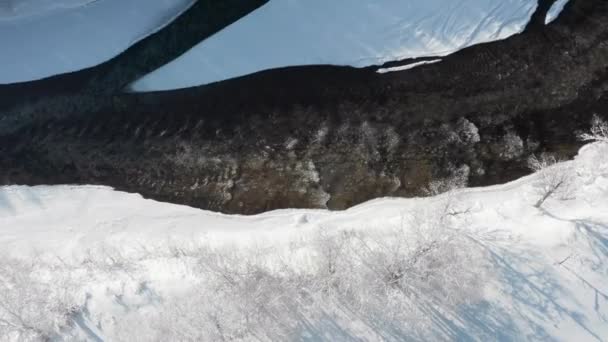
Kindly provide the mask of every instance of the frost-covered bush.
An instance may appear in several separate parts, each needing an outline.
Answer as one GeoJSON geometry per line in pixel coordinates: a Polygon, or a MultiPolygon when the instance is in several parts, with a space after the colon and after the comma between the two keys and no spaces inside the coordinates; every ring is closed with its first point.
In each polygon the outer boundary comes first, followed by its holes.
{"type": "Polygon", "coordinates": [[[594,141],[608,143],[608,122],[601,119],[598,115],[594,115],[590,131],[587,133],[580,134],[579,137],[582,141],[594,141]]]}
{"type": "Polygon", "coordinates": [[[433,196],[452,191],[458,189],[463,188],[467,186],[470,174],[470,167],[465,164],[458,168],[451,168],[451,174],[449,177],[441,178],[431,181],[424,190],[425,194],[428,196],[433,196]]]}
{"type": "Polygon", "coordinates": [[[510,131],[502,138],[502,145],[499,154],[502,159],[507,160],[511,160],[519,157],[523,154],[524,150],[524,143],[520,136],[516,132],[510,131]]]}
{"type": "Polygon", "coordinates": [[[458,132],[459,137],[462,142],[470,144],[474,144],[480,142],[481,138],[479,134],[479,130],[475,124],[465,118],[461,118],[457,123],[456,128],[457,134],[458,132]]]}

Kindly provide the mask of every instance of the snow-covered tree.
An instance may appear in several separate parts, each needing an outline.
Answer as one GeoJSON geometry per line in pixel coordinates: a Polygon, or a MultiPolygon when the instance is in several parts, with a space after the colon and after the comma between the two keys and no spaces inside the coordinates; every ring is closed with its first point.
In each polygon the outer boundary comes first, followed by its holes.
{"type": "Polygon", "coordinates": [[[430,182],[424,190],[424,193],[428,196],[435,196],[443,193],[450,192],[457,189],[463,188],[467,186],[470,173],[470,167],[466,164],[458,168],[450,167],[451,175],[448,177],[437,179],[430,182]]]}
{"type": "Polygon", "coordinates": [[[587,133],[580,134],[579,137],[582,141],[596,141],[601,142],[608,143],[608,122],[602,120],[596,113],[592,120],[592,125],[590,131],[587,133]]]}
{"type": "Polygon", "coordinates": [[[571,198],[573,194],[573,182],[574,178],[572,169],[568,163],[560,161],[553,156],[545,155],[538,157],[533,155],[528,161],[528,167],[536,173],[536,179],[533,184],[535,191],[539,197],[534,206],[538,208],[542,207],[546,200],[552,197],[557,197],[561,199],[571,198]]]}

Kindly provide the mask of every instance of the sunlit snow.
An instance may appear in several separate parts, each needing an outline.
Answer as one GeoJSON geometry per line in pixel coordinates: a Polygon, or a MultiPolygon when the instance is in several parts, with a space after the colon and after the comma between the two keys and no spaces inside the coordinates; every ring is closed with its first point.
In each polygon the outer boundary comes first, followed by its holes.
{"type": "Polygon", "coordinates": [[[0,84],[30,81],[62,73],[75,71],[99,64],[121,53],[134,43],[159,29],[170,22],[192,4],[194,0],[126,0],[12,0],[8,2],[0,1],[0,42],[2,46],[0,54],[0,84]]]}
{"type": "Polygon", "coordinates": [[[239,340],[314,340],[526,340],[601,341],[608,337],[608,143],[586,145],[575,160],[557,165],[572,174],[573,192],[567,197],[550,198],[540,209],[533,207],[538,198],[538,173],[504,185],[459,190],[435,197],[408,199],[379,199],[337,213],[320,210],[281,210],[255,216],[232,216],[152,201],[103,187],[79,186],[0,187],[0,318],[9,323],[0,326],[11,341],[55,330],[64,336],[57,340],[221,340],[226,336],[240,336],[239,340]],[[406,267],[403,287],[390,286],[393,266],[406,267]]]}
{"type": "Polygon", "coordinates": [[[134,83],[133,89],[137,91],[148,91],[181,88],[205,84],[245,75],[267,69],[299,65],[326,64],[361,67],[381,64],[388,61],[425,56],[442,56],[474,44],[505,38],[523,30],[537,6],[537,0],[434,0],[414,1],[392,0],[288,0],[272,0],[267,4],[193,48],[181,57],[134,83]]]}

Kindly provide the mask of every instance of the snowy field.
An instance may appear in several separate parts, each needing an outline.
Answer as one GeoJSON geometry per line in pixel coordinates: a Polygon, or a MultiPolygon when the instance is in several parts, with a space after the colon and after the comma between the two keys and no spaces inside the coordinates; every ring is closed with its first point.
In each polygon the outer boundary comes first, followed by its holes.
{"type": "Polygon", "coordinates": [[[552,165],[535,174],[504,185],[456,190],[433,197],[409,199],[382,198],[337,213],[320,210],[281,210],[255,216],[232,216],[148,200],[136,195],[96,186],[0,187],[0,342],[42,339],[104,341],[220,341],[224,340],[365,341],[440,340],[511,341],[604,341],[608,339],[608,143],[593,143],[582,148],[575,160],[552,165]],[[557,179],[562,186],[538,206],[557,179]]]}
{"type": "MultiPolygon", "coordinates": [[[[325,64],[363,67],[408,58],[445,55],[474,44],[502,39],[522,31],[537,6],[537,0],[418,0],[414,1],[392,0],[332,0],[270,0],[267,4],[197,45],[179,58],[135,82],[131,87],[137,91],[166,90],[206,84],[273,68],[301,65],[325,64]]],[[[168,24],[192,5],[194,0],[0,0],[0,84],[30,81],[94,66],[116,56],[138,41],[168,24]]],[[[547,24],[558,16],[568,0],[559,0],[547,17],[547,24]]]]}
{"type": "Polygon", "coordinates": [[[0,55],[0,84],[21,82],[39,79],[58,74],[76,71],[99,64],[116,56],[135,43],[163,27],[192,5],[193,0],[51,0],[0,0],[0,43],[2,47],[0,55]]]}

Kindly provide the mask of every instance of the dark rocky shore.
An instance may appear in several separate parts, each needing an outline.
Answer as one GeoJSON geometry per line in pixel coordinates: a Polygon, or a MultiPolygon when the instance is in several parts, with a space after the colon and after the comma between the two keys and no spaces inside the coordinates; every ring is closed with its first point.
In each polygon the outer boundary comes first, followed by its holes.
{"type": "Polygon", "coordinates": [[[202,0],[180,19],[113,60],[94,68],[29,83],[0,86],[0,184],[99,184],[141,194],[145,197],[229,213],[251,214],[278,208],[319,208],[342,209],[379,196],[422,196],[431,181],[454,178],[466,179],[471,186],[506,182],[528,173],[525,162],[532,153],[548,152],[571,158],[580,146],[575,133],[588,128],[593,114],[608,116],[608,0],[571,0],[562,14],[553,24],[544,26],[544,15],[553,1],[543,1],[525,32],[505,40],[474,46],[445,57],[440,63],[425,65],[410,70],[379,74],[374,67],[361,69],[327,66],[295,67],[267,71],[201,87],[155,93],[132,94],[122,91],[129,82],[165,63],[199,41],[261,5],[264,1],[232,1],[211,2],[202,0]],[[217,18],[201,27],[201,15],[217,18]]]}

